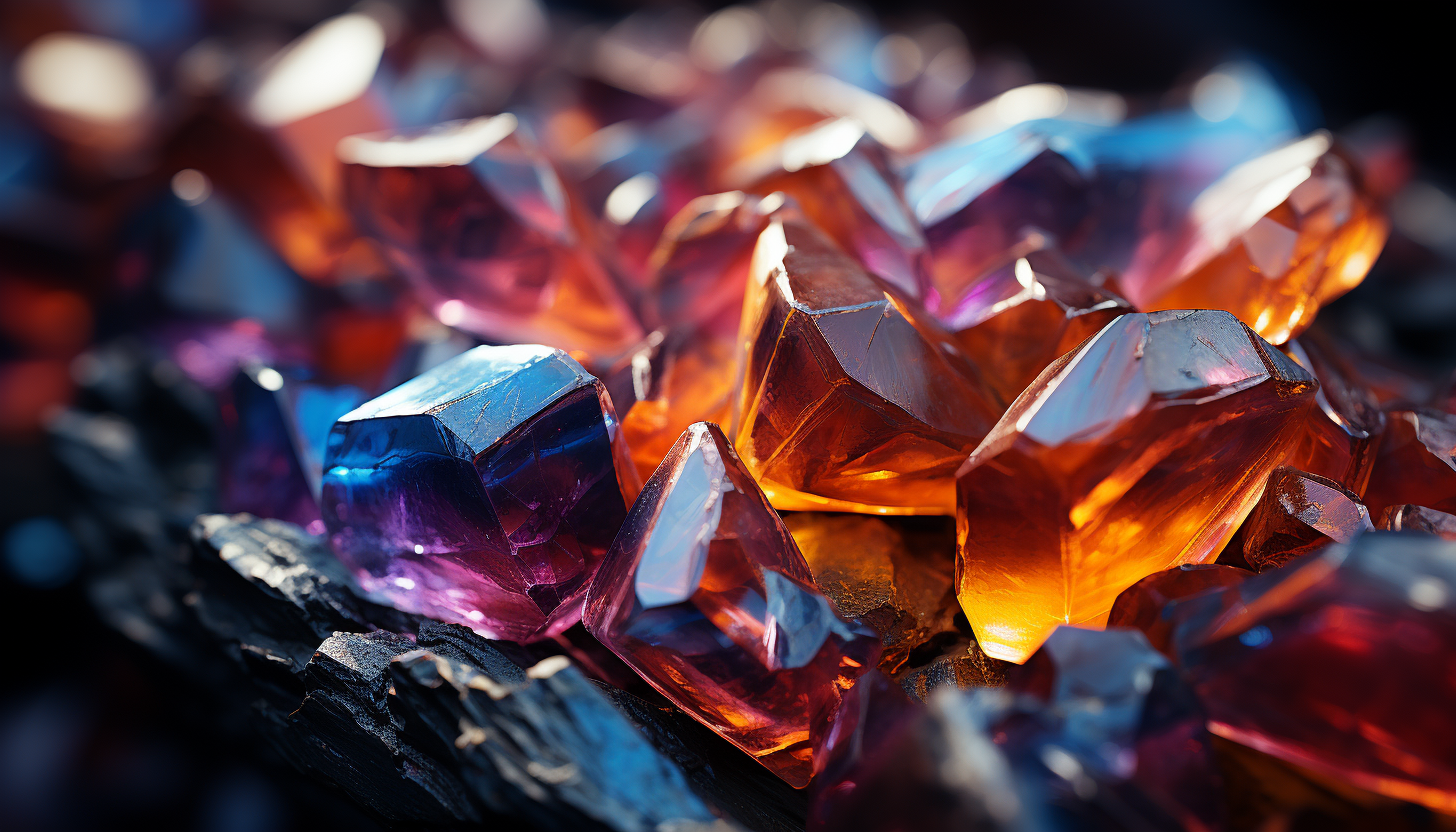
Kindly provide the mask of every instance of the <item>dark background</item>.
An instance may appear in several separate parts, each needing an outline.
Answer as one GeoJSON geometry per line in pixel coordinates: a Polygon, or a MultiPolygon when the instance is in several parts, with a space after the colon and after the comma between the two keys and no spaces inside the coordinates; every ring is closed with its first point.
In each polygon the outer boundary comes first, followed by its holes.
{"type": "MultiPolygon", "coordinates": [[[[205,705],[140,651],[92,617],[77,581],[46,590],[20,585],[9,572],[0,572],[5,648],[0,660],[0,825],[7,829],[92,829],[145,823],[155,829],[258,830],[346,827],[359,832],[375,825],[344,801],[258,760],[227,730],[210,731],[205,705]]],[[[1375,113],[1392,116],[1404,124],[1423,176],[1446,182],[1453,167],[1450,34],[1413,2],[1384,2],[1351,11],[1309,2],[1157,2],[1150,0],[1015,2],[986,0],[960,3],[876,2],[869,7],[890,23],[933,12],[962,26],[976,54],[1011,53],[1027,59],[1041,81],[1154,94],[1231,55],[1254,56],[1311,104],[1307,126],[1343,127],[1375,113]]],[[[63,513],[65,496],[63,480],[38,437],[0,437],[0,534],[22,519],[63,513]]],[[[610,19],[645,4],[552,4],[610,19]]],[[[296,5],[322,16],[349,4],[299,0],[296,5]]]]}

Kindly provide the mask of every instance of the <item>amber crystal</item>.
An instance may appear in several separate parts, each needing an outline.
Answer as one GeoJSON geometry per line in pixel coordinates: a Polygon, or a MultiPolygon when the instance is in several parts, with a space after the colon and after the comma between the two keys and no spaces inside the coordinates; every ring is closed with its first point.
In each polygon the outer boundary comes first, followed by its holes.
{"type": "Polygon", "coordinates": [[[813,771],[813,749],[838,708],[841,694],[878,661],[880,648],[874,633],[840,618],[830,601],[815,589],[810,571],[791,536],[716,425],[698,423],[685,433],[646,485],[626,519],[589,592],[584,621],[593,634],[675,704],[747,752],[794,787],[804,787],[813,771]]]}
{"type": "Polygon", "coordinates": [[[856,256],[867,270],[912,298],[936,305],[931,295],[929,250],[919,226],[900,195],[900,187],[884,148],[871,138],[862,124],[850,119],[833,119],[799,132],[759,156],[745,162],[728,175],[752,191],[763,194],[779,191],[795,198],[809,219],[846,251],[856,256]]]}
{"type": "Polygon", "coordinates": [[[1456,541],[1456,515],[1408,504],[1387,507],[1380,517],[1377,527],[1383,530],[1416,532],[1431,534],[1456,541]]]}
{"type": "Polygon", "coordinates": [[[556,173],[514,116],[506,115],[447,123],[423,130],[350,137],[339,145],[345,191],[359,229],[382,243],[394,261],[414,282],[441,321],[499,341],[535,341],[594,354],[617,354],[644,335],[603,269],[582,244],[569,203],[556,173]]]}
{"type": "Polygon", "coordinates": [[[1312,557],[1223,591],[1225,610],[1202,629],[1178,636],[1179,660],[1208,713],[1211,733],[1351,785],[1449,813],[1456,811],[1456,770],[1451,751],[1456,745],[1456,724],[1450,719],[1449,704],[1456,695],[1456,680],[1449,659],[1456,647],[1456,615],[1451,588],[1456,586],[1456,543],[1429,536],[1371,532],[1348,544],[1337,544],[1312,557]]]}
{"type": "Polygon", "coordinates": [[[1321,384],[1315,396],[1316,407],[1310,411],[1302,437],[1285,461],[1291,467],[1334,480],[1357,495],[1363,494],[1368,481],[1380,436],[1385,426],[1385,416],[1371,391],[1345,371],[1336,357],[1329,354],[1319,340],[1293,339],[1281,346],[1282,351],[1312,373],[1321,384]]]}
{"type": "Polygon", "coordinates": [[[1387,413],[1388,424],[1365,495],[1365,502],[1373,516],[1380,516],[1388,506],[1413,504],[1448,513],[1456,513],[1456,415],[1428,409],[1387,413]]]}
{"type": "Polygon", "coordinates": [[[1332,480],[1280,465],[1271,472],[1263,494],[1245,522],[1241,532],[1244,559],[1255,571],[1262,571],[1314,551],[1332,542],[1348,542],[1360,533],[1373,528],[1366,508],[1355,495],[1332,480]]]}
{"type": "Polygon", "coordinates": [[[1015,402],[958,472],[958,596],[984,650],[993,657],[1023,662],[1058,624],[1101,627],[1117,594],[1149,573],[1214,558],[1257,498],[1268,473],[1288,451],[1317,386],[1312,376],[1226,313],[1215,311],[1169,311],[1123,316],[1049,367],[1015,402]]]}
{"type": "Polygon", "coordinates": [[[886,521],[874,517],[809,512],[788,514],[783,518],[813,575],[816,586],[833,601],[841,615],[857,619],[880,635],[884,649],[879,668],[893,674],[907,659],[910,652],[939,633],[952,631],[956,606],[953,590],[953,562],[949,549],[944,553],[912,552],[903,536],[886,521]]]}
{"type": "Polygon", "coordinates": [[[745,301],[741,332],[743,385],[735,411],[735,445],[777,509],[828,509],[901,514],[949,514],[954,510],[954,471],[1002,412],[1001,400],[957,350],[947,333],[909,300],[867,272],[809,224],[788,220],[774,221],[759,238],[745,301]]]}
{"type": "Polygon", "coordinates": [[[1114,602],[1108,617],[1108,627],[1126,627],[1141,630],[1155,649],[1172,657],[1172,632],[1174,605],[1179,601],[1197,594],[1241,583],[1253,574],[1246,570],[1221,564],[1186,564],[1147,576],[1120,593],[1114,602]]]}
{"type": "Polygon", "coordinates": [[[1094,285],[1039,237],[1034,237],[1029,250],[1014,256],[976,281],[959,298],[945,299],[938,317],[952,331],[965,354],[985,371],[987,380],[1006,402],[1014,399],[1051,363],[1122,314],[1133,311],[1124,300],[1109,290],[1094,285]]]}
{"type": "Polygon", "coordinates": [[[1133,302],[1142,309],[1211,308],[1229,310],[1271,342],[1282,343],[1309,326],[1320,306],[1359,284],[1384,245],[1388,225],[1369,196],[1364,193],[1349,162],[1332,149],[1331,138],[1322,131],[1236,167],[1197,198],[1180,241],[1160,266],[1124,286],[1133,302]]]}

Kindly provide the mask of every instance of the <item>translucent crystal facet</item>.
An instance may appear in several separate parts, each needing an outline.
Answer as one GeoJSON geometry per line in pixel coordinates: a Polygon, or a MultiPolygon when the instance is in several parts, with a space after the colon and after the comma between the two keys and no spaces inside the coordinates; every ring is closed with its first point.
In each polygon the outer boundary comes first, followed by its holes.
{"type": "Polygon", "coordinates": [[[988,381],[1007,403],[1017,397],[1050,363],[1098,331],[1116,317],[1133,310],[1122,298],[1084,278],[1065,258],[1043,244],[1012,257],[968,286],[962,296],[944,299],[938,318],[953,332],[962,351],[984,371],[988,381]]]}
{"type": "Polygon", "coordinates": [[[1004,407],[940,326],[882,281],[869,274],[810,225],[776,220],[759,237],[742,319],[743,383],[735,414],[736,447],[776,507],[783,509],[831,509],[883,513],[952,513],[954,504],[954,471],[1004,407]]]}
{"type": "Polygon", "coordinates": [[[1360,533],[1373,528],[1366,508],[1355,495],[1331,480],[1281,465],[1271,472],[1263,494],[1241,528],[1244,560],[1258,572],[1314,551],[1332,542],[1348,542],[1360,533]]]}
{"type": "Polygon", "coordinates": [[[1456,513],[1456,416],[1438,411],[1423,409],[1414,411],[1400,411],[1387,414],[1388,423],[1365,494],[1365,502],[1373,516],[1379,516],[1387,507],[1403,504],[1413,504],[1448,513],[1456,513]]]}
{"type": "Polygon", "coordinates": [[[1376,527],[1384,530],[1395,531],[1405,531],[1436,535],[1451,540],[1456,540],[1456,515],[1407,504],[1387,507],[1380,517],[1376,527]]]}
{"type": "Polygon", "coordinates": [[[321,505],[334,550],[360,577],[366,588],[382,593],[401,608],[466,625],[487,636],[524,641],[557,633],[577,621],[587,585],[623,519],[638,482],[619,439],[615,416],[602,385],[566,354],[542,346],[478,347],[444,363],[342,417],[329,435],[321,505]]]}
{"type": "Polygon", "coordinates": [[[324,530],[318,503],[324,453],[328,434],[336,419],[355,408],[364,398],[362,391],[349,386],[332,387],[308,383],[292,373],[254,364],[239,371],[224,396],[220,406],[222,447],[220,452],[219,505],[226,512],[248,512],[258,516],[286,520],[317,534],[324,530]]]}
{"type": "Polygon", "coordinates": [[[900,187],[884,148],[868,135],[864,126],[852,119],[833,119],[792,135],[781,144],[741,166],[745,186],[758,193],[782,192],[796,199],[806,216],[846,251],[852,253],[867,270],[911,298],[936,305],[931,295],[929,251],[920,227],[902,199],[900,187]]]}
{"type": "Polygon", "coordinates": [[[813,748],[838,706],[841,693],[877,662],[881,648],[873,632],[841,619],[830,602],[814,588],[811,574],[789,533],[717,427],[702,422],[688,429],[644,488],[593,583],[585,615],[587,629],[668,698],[798,788],[806,785],[813,769],[813,748]]]}
{"type": "Polygon", "coordinates": [[[1253,574],[1246,570],[1221,564],[1184,564],[1172,569],[1152,574],[1129,587],[1118,595],[1109,614],[1108,627],[1134,628],[1142,631],[1154,648],[1167,655],[1172,656],[1172,638],[1173,604],[1187,597],[1241,583],[1253,574]]]}
{"type": "Polygon", "coordinates": [[[1172,247],[1164,263],[1141,278],[1123,284],[1133,302],[1142,309],[1213,308],[1229,310],[1271,342],[1282,343],[1307,328],[1321,305],[1345,293],[1363,279],[1384,244],[1388,226],[1370,198],[1364,194],[1349,162],[1332,150],[1329,134],[1317,133],[1238,166],[1201,194],[1192,206],[1180,242],[1172,247]]]}
{"type": "Polygon", "coordinates": [[[1291,566],[1260,576],[1224,593],[1234,595],[1228,609],[1199,632],[1179,639],[1180,662],[1208,711],[1212,733],[1364,789],[1448,812],[1456,808],[1456,769],[1451,754],[1456,735],[1447,704],[1456,696],[1456,678],[1447,659],[1456,648],[1456,615],[1451,588],[1456,586],[1456,543],[1431,536],[1372,532],[1291,566]]]}
{"type": "Polygon", "coordinates": [[[1125,315],[1048,368],[1011,407],[958,472],[958,596],[984,650],[996,658],[1023,662],[1058,623],[1100,627],[1118,593],[1152,572],[1213,559],[1256,500],[1266,476],[1288,450],[1317,386],[1312,377],[1224,311],[1174,311],[1125,315]]]}
{"type": "Polygon", "coordinates": [[[1372,392],[1342,368],[1339,361],[1316,340],[1292,339],[1280,347],[1286,354],[1312,373],[1321,384],[1315,396],[1316,407],[1310,411],[1303,435],[1286,460],[1291,467],[1334,480],[1358,496],[1363,493],[1368,482],[1378,443],[1385,426],[1385,418],[1372,392]]]}
{"type": "Polygon", "coordinates": [[[353,136],[340,143],[345,191],[359,229],[382,243],[398,266],[413,280],[443,323],[463,327],[491,340],[538,340],[563,348],[612,355],[642,338],[641,328],[598,262],[580,244],[572,208],[554,170],[513,115],[506,115],[447,123],[419,131],[353,136]]]}
{"type": "Polygon", "coordinates": [[[815,583],[845,617],[855,618],[879,634],[884,648],[879,669],[892,674],[906,661],[910,652],[937,634],[954,631],[953,561],[948,550],[940,557],[930,551],[912,552],[903,536],[887,522],[875,517],[808,512],[787,514],[784,520],[813,574],[815,583]]]}

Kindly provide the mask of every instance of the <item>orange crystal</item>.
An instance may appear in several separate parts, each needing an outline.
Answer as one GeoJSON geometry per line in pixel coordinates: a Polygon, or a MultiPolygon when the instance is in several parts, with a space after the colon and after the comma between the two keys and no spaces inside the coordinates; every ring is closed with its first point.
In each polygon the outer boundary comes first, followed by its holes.
{"type": "Polygon", "coordinates": [[[1146,575],[1182,564],[1212,561],[1256,501],[1269,472],[1288,451],[1317,388],[1314,378],[1224,311],[1182,311],[1123,315],[1077,349],[1055,362],[1017,399],[957,474],[958,597],[984,651],[994,657],[1022,663],[1059,624],[1101,627],[1117,594],[1146,575]]]}
{"type": "Polygon", "coordinates": [[[986,372],[987,380],[1006,401],[1014,400],[1050,363],[1102,329],[1119,315],[1133,311],[1127,302],[1112,292],[1094,285],[1053,249],[1047,249],[1039,238],[1029,242],[1032,250],[1016,255],[971,284],[960,298],[946,299],[938,318],[955,332],[956,339],[967,356],[986,372]]]}
{"type": "Polygon", "coordinates": [[[1285,461],[1291,467],[1334,480],[1358,496],[1363,494],[1369,479],[1377,445],[1385,426],[1385,417],[1373,393],[1343,370],[1336,358],[1328,353],[1317,339],[1292,339],[1281,347],[1283,352],[1313,374],[1321,385],[1315,397],[1316,407],[1309,412],[1301,438],[1285,461]]]}
{"type": "Polygon", "coordinates": [[[888,514],[948,514],[954,512],[954,471],[1003,411],[1001,401],[937,323],[891,287],[871,275],[808,223],[777,219],[760,235],[754,256],[741,327],[742,378],[733,434],[740,454],[777,509],[786,510],[826,509],[888,514]]]}
{"type": "Polygon", "coordinates": [[[1388,413],[1388,425],[1365,494],[1365,501],[1372,515],[1379,517],[1387,507],[1404,504],[1418,505],[1448,513],[1456,513],[1456,415],[1428,409],[1388,413]]]}
{"type": "Polygon", "coordinates": [[[1181,239],[1167,258],[1143,275],[1128,275],[1124,285],[1132,301],[1141,309],[1212,308],[1229,310],[1272,343],[1282,343],[1309,326],[1320,306],[1359,284],[1382,249],[1388,230],[1387,222],[1360,185],[1350,163],[1334,150],[1328,133],[1319,132],[1236,167],[1196,199],[1181,239]]]}

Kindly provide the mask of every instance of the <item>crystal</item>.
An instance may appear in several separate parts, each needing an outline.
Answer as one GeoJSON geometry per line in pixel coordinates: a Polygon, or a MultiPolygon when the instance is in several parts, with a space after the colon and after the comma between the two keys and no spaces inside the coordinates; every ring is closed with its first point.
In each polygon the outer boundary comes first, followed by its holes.
{"type": "Polygon", "coordinates": [[[1091,217],[1091,162],[1080,154],[1065,155],[1057,149],[1068,150],[1064,139],[1039,127],[1043,123],[1034,121],[970,143],[954,140],[926,151],[910,163],[905,174],[905,198],[922,225],[932,256],[933,285],[942,299],[959,299],[965,294],[972,280],[991,269],[1030,231],[1037,231],[1063,246],[1073,245],[1091,217]]]}
{"type": "Polygon", "coordinates": [[[758,239],[742,322],[743,384],[735,412],[736,448],[777,509],[827,509],[894,514],[950,514],[954,506],[953,472],[1002,411],[1002,403],[955,347],[947,333],[903,296],[865,271],[810,225],[789,220],[774,220],[758,239]]]}
{"type": "Polygon", "coordinates": [[[515,117],[508,114],[446,123],[421,130],[353,136],[340,143],[345,192],[359,230],[382,243],[398,267],[410,277],[443,323],[467,329],[488,339],[508,341],[540,340],[563,349],[578,349],[594,354],[615,354],[633,345],[644,333],[602,267],[581,245],[574,223],[574,211],[553,168],[515,117]]]}
{"type": "Polygon", "coordinates": [[[1194,595],[1240,583],[1253,574],[1246,570],[1221,564],[1184,564],[1174,568],[1149,575],[1121,592],[1113,603],[1108,620],[1108,626],[1141,630],[1152,646],[1166,655],[1172,656],[1173,615],[1177,602],[1194,595]]]}
{"type": "Polygon", "coordinates": [[[811,573],[790,535],[717,426],[700,422],[687,430],[643,488],[592,585],[583,621],[594,635],[675,704],[736,745],[794,787],[805,786],[813,769],[813,748],[839,704],[840,694],[878,660],[880,649],[874,633],[840,618],[831,603],[814,588],[811,573]]]}
{"type": "Polygon", "coordinates": [[[636,493],[637,481],[620,441],[615,416],[603,386],[565,353],[539,346],[476,347],[342,416],[328,437],[321,506],[335,552],[356,572],[367,589],[381,593],[403,609],[465,625],[489,637],[524,641],[550,636],[575,623],[588,584],[636,493]]]}
{"type": "Polygon", "coordinates": [[[1059,803],[1057,790],[1066,788],[1090,805],[1072,808],[1073,814],[1099,814],[1121,804],[1122,812],[1142,817],[1145,825],[1135,824],[1124,814],[1118,828],[1218,829],[1224,825],[1221,781],[1210,746],[1203,709],[1170,662],[1136,630],[1093,631],[1062,625],[1024,666],[1008,673],[1008,688],[1044,701],[1044,711],[1013,707],[1007,719],[992,722],[992,732],[1014,758],[1030,755],[1049,769],[1050,798],[1059,803]],[[1174,824],[1156,823],[1152,819],[1172,819],[1174,824]]]}
{"type": "Polygon", "coordinates": [[[1456,540],[1456,515],[1408,504],[1402,505],[1388,506],[1380,517],[1377,527],[1383,530],[1417,532],[1435,535],[1450,540],[1456,540]]]}
{"type": "Polygon", "coordinates": [[[1448,705],[1456,695],[1456,682],[1448,658],[1456,649],[1456,615],[1451,588],[1456,586],[1456,543],[1429,536],[1370,532],[1347,544],[1335,544],[1320,554],[1220,592],[1234,597],[1231,607],[1205,627],[1178,640],[1180,662],[1209,713],[1209,730],[1218,736],[1366,790],[1420,804],[1448,814],[1456,808],[1456,771],[1449,754],[1456,741],[1448,705]]]}
{"type": "Polygon", "coordinates": [[[1205,190],[1194,202],[1179,242],[1171,247],[1164,261],[1142,278],[1122,282],[1134,304],[1142,309],[1213,308],[1229,310],[1271,342],[1282,343],[1308,327],[1319,307],[1359,284],[1384,245],[1388,224],[1360,185],[1351,165],[1332,146],[1330,135],[1320,132],[1242,164],[1205,190]]]}
{"type": "Polygon", "coordinates": [[[1263,494],[1245,521],[1241,533],[1244,561],[1257,572],[1281,565],[1294,558],[1308,554],[1332,542],[1348,542],[1361,532],[1373,529],[1367,510],[1356,495],[1329,479],[1280,465],[1271,472],[1263,494]]]}
{"type": "Polygon", "coordinates": [[[908,659],[910,652],[940,633],[954,631],[953,561],[950,553],[912,552],[903,536],[887,522],[876,517],[807,512],[785,514],[784,521],[813,574],[815,584],[834,604],[841,615],[856,619],[877,633],[884,648],[878,669],[891,675],[908,659]]]}
{"type": "Polygon", "coordinates": [[[807,827],[812,830],[832,828],[844,819],[839,817],[843,805],[854,805],[861,778],[872,771],[882,748],[916,717],[920,709],[899,687],[877,671],[871,670],[843,695],[831,726],[815,749],[815,772],[809,788],[810,807],[807,827]]]}
{"type": "Polygon", "coordinates": [[[1122,316],[1050,367],[1020,396],[958,472],[958,597],[983,649],[993,657],[1022,663],[1058,623],[1101,627],[1117,594],[1146,575],[1182,564],[1212,561],[1256,500],[1268,473],[1292,444],[1317,386],[1312,377],[1226,312],[1172,311],[1122,316]]]}
{"type": "Polygon", "coordinates": [[[1365,502],[1372,516],[1381,516],[1387,507],[1403,504],[1413,504],[1448,513],[1456,513],[1456,415],[1428,409],[1387,413],[1387,428],[1381,443],[1365,494],[1365,502]]]}
{"type": "Polygon", "coordinates": [[[1310,412],[1303,436],[1284,462],[1291,467],[1334,480],[1357,495],[1363,494],[1369,479],[1380,435],[1385,427],[1385,417],[1372,393],[1341,368],[1339,360],[1328,352],[1317,339],[1290,339],[1280,349],[1316,377],[1321,385],[1315,396],[1316,407],[1310,412]]]}
{"type": "Polygon", "coordinates": [[[1045,246],[1045,240],[1032,239],[1029,250],[1020,251],[969,286],[961,297],[946,299],[937,317],[953,332],[964,354],[984,370],[988,381],[1006,402],[1014,400],[1048,365],[1122,314],[1133,311],[1124,299],[1084,278],[1063,256],[1045,246]]]}
{"type": "Polygon", "coordinates": [[[282,372],[272,367],[256,364],[240,369],[220,403],[221,429],[219,507],[226,512],[247,512],[260,517],[280,519],[297,524],[316,535],[325,531],[318,504],[327,437],[335,421],[364,401],[365,396],[357,387],[345,386],[332,387],[308,382],[296,372],[282,372]]]}
{"type": "Polygon", "coordinates": [[[868,271],[911,298],[936,306],[930,283],[930,256],[919,225],[905,204],[887,152],[855,120],[834,118],[793,134],[777,146],[744,163],[727,175],[749,190],[765,195],[780,191],[795,199],[809,220],[830,236],[842,249],[853,254],[868,271]]]}

